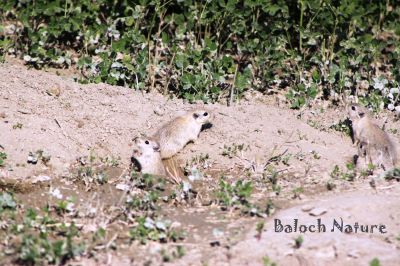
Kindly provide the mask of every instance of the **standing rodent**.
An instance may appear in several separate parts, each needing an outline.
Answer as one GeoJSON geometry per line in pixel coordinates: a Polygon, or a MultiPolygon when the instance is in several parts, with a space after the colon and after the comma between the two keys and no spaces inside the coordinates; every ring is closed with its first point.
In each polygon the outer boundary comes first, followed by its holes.
{"type": "Polygon", "coordinates": [[[164,166],[162,162],[160,151],[160,146],[158,142],[152,138],[144,137],[137,137],[133,139],[134,142],[133,147],[132,162],[136,164],[142,173],[146,173],[150,174],[155,175],[165,176],[166,174],[164,166]]]}
{"type": "Polygon", "coordinates": [[[160,145],[161,151],[161,156],[163,159],[170,158],[178,152],[183,149],[186,144],[191,141],[195,141],[198,137],[203,125],[210,122],[210,113],[205,110],[194,110],[188,112],[184,115],[176,118],[170,122],[166,124],[157,131],[153,137],[157,140],[160,145]]]}
{"type": "Polygon", "coordinates": [[[380,166],[385,170],[395,167],[397,162],[397,155],[396,146],[392,141],[387,133],[378,126],[373,120],[367,108],[355,104],[351,104],[348,111],[352,124],[354,143],[358,149],[358,156],[366,158],[367,163],[371,163],[376,166],[380,166]]]}

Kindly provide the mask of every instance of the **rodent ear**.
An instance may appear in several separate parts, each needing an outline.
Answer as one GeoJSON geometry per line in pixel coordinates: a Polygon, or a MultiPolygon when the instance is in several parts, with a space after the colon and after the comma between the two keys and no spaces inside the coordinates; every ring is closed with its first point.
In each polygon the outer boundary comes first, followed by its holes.
{"type": "Polygon", "coordinates": [[[200,116],[196,113],[193,113],[193,117],[196,119],[200,116]]]}

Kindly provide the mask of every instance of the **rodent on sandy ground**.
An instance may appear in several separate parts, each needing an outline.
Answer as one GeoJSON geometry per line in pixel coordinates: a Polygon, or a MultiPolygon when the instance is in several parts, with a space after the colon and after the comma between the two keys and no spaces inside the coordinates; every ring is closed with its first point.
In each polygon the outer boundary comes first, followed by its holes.
{"type": "Polygon", "coordinates": [[[140,172],[155,175],[165,176],[166,174],[164,166],[162,162],[160,150],[160,146],[156,140],[152,138],[148,137],[137,137],[133,139],[134,144],[133,145],[133,153],[131,159],[132,163],[137,167],[140,172]]]}
{"type": "Polygon", "coordinates": [[[376,166],[382,167],[384,171],[397,166],[397,149],[395,144],[388,134],[375,123],[368,109],[357,104],[352,104],[347,107],[349,116],[352,122],[354,145],[356,145],[358,149],[358,156],[365,158],[367,164],[372,164],[376,166]]]}
{"type": "Polygon", "coordinates": [[[196,110],[192,110],[188,112],[184,115],[176,117],[176,118],[162,126],[152,137],[160,144],[161,154],[161,158],[164,159],[170,158],[184,148],[187,143],[197,140],[202,129],[203,125],[210,124],[211,118],[210,112],[201,108],[196,110]]]}

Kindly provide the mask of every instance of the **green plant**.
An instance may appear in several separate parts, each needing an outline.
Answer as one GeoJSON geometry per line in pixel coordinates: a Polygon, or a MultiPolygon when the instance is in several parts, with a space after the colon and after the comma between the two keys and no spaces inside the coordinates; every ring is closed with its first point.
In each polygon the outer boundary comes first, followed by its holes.
{"type": "Polygon", "coordinates": [[[119,157],[116,158],[112,156],[107,156],[103,158],[100,158],[100,161],[107,166],[112,167],[118,167],[120,163],[121,158],[119,157]]]}
{"type": "Polygon", "coordinates": [[[222,153],[223,156],[228,156],[226,157],[232,158],[238,154],[240,152],[241,152],[245,151],[249,149],[249,146],[245,146],[245,144],[236,144],[234,143],[230,146],[224,145],[224,149],[222,153]]]}
{"type": "Polygon", "coordinates": [[[22,129],[23,125],[24,124],[22,124],[18,122],[18,123],[13,125],[12,128],[15,129],[22,129]]]}
{"type": "Polygon", "coordinates": [[[7,209],[11,209],[12,210],[16,209],[17,204],[16,203],[14,199],[13,195],[6,192],[1,192],[0,195],[0,214],[3,210],[7,209]]]}
{"type": "Polygon", "coordinates": [[[277,264],[275,262],[271,261],[271,260],[268,256],[264,256],[262,259],[263,263],[264,266],[277,266],[277,264]]]}
{"type": "Polygon", "coordinates": [[[180,244],[173,249],[169,251],[164,249],[163,248],[160,252],[164,263],[165,262],[171,262],[175,259],[177,259],[181,258],[185,255],[185,251],[183,247],[180,244]]]}
{"type": "Polygon", "coordinates": [[[304,239],[301,235],[297,237],[294,239],[295,244],[294,242],[294,247],[297,249],[299,249],[302,245],[304,241],[304,239]]]}
{"type": "Polygon", "coordinates": [[[304,192],[304,188],[302,187],[297,187],[292,190],[293,194],[293,198],[299,198],[300,194],[304,192]]]}
{"type": "Polygon", "coordinates": [[[334,166],[334,168],[330,174],[331,177],[335,179],[339,179],[340,178],[349,181],[353,181],[356,177],[356,173],[355,164],[352,162],[348,162],[350,163],[346,163],[346,171],[344,171],[340,170],[339,166],[337,165],[334,166]]]}
{"type": "Polygon", "coordinates": [[[375,258],[371,260],[369,264],[371,266],[380,266],[381,265],[379,259],[377,258],[375,258]]]}
{"type": "Polygon", "coordinates": [[[351,137],[353,133],[352,134],[352,129],[351,122],[348,118],[342,121],[341,119],[337,124],[335,124],[330,126],[330,128],[335,130],[341,132],[345,133],[346,135],[351,137]]]}
{"type": "Polygon", "coordinates": [[[223,180],[221,180],[219,184],[219,189],[215,193],[217,200],[218,204],[224,209],[229,209],[235,206],[241,206],[249,208],[251,205],[249,201],[248,201],[253,189],[252,183],[249,181],[245,181],[239,180],[231,184],[223,180]]]}
{"type": "Polygon", "coordinates": [[[129,232],[130,237],[132,240],[136,240],[143,244],[147,243],[149,240],[153,241],[168,242],[172,241],[174,242],[184,238],[183,232],[179,232],[172,229],[170,221],[154,220],[149,217],[136,217],[137,224],[129,232]]]}
{"type": "Polygon", "coordinates": [[[4,152],[0,152],[0,167],[3,167],[5,165],[5,161],[7,158],[7,154],[4,152]]]}
{"type": "Polygon", "coordinates": [[[38,235],[29,234],[23,235],[22,243],[17,249],[19,254],[19,258],[21,262],[26,263],[39,264],[45,262],[57,264],[61,264],[70,259],[78,255],[83,251],[83,247],[81,245],[77,245],[73,242],[73,238],[77,235],[77,231],[75,225],[73,224],[66,228],[62,229],[65,235],[65,239],[63,239],[52,241],[49,238],[47,233],[43,232],[38,235]]]}
{"type": "Polygon", "coordinates": [[[305,87],[307,86],[303,84],[297,84],[294,88],[289,90],[290,91],[286,94],[286,98],[291,102],[291,108],[295,109],[299,109],[303,106],[307,104],[317,96],[317,94],[318,90],[316,85],[314,84],[309,87],[305,87]]]}
{"type": "Polygon", "coordinates": [[[265,172],[264,170],[263,177],[265,180],[266,178],[268,182],[271,183],[272,189],[277,195],[279,195],[281,191],[281,187],[278,184],[278,179],[279,173],[274,167],[270,166],[268,167],[267,168],[265,172]]]}
{"type": "Polygon", "coordinates": [[[190,101],[201,100],[207,102],[227,99],[230,103],[239,98],[246,89],[253,88],[263,92],[271,89],[284,90],[293,108],[300,108],[317,98],[337,101],[339,95],[346,92],[357,96],[374,108],[400,109],[398,83],[400,64],[397,60],[400,30],[397,21],[400,15],[400,5],[392,0],[386,2],[357,0],[351,1],[316,0],[304,1],[190,1],[116,0],[111,6],[107,0],[27,1],[4,0],[0,8],[2,20],[0,40],[0,60],[4,60],[6,53],[19,57],[28,65],[36,68],[49,67],[63,68],[76,67],[82,72],[81,82],[103,82],[143,90],[157,90],[166,94],[173,94],[190,101]]]}
{"type": "Polygon", "coordinates": [[[384,173],[384,178],[387,180],[393,180],[400,181],[400,168],[396,168],[389,170],[384,173]]]}
{"type": "Polygon", "coordinates": [[[66,224],[53,220],[50,216],[49,208],[45,208],[43,215],[39,215],[39,213],[32,209],[28,209],[24,215],[22,223],[14,219],[13,226],[9,227],[9,233],[13,238],[17,240],[7,244],[9,251],[8,255],[16,255],[18,263],[27,264],[64,264],[69,260],[83,253],[84,249],[84,244],[77,241],[78,231],[74,223],[66,224]]]}

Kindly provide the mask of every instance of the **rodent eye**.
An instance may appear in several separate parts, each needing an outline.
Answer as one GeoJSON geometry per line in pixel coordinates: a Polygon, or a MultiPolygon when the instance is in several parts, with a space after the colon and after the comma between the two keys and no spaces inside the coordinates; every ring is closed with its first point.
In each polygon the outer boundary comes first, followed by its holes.
{"type": "Polygon", "coordinates": [[[203,115],[205,116],[208,116],[208,113],[206,112],[205,111],[203,115]]]}
{"type": "Polygon", "coordinates": [[[351,108],[354,112],[356,110],[355,106],[352,106],[351,108]]]}
{"type": "Polygon", "coordinates": [[[148,146],[149,142],[148,139],[147,141],[146,139],[145,144],[147,144],[148,146]]]}

